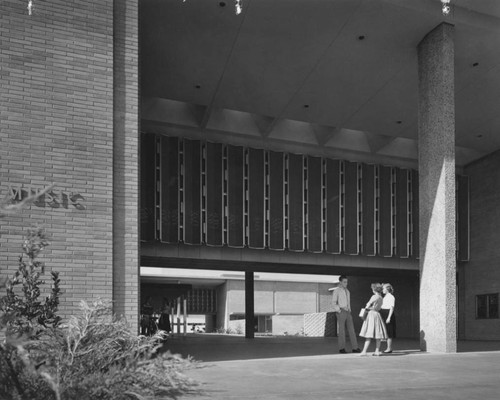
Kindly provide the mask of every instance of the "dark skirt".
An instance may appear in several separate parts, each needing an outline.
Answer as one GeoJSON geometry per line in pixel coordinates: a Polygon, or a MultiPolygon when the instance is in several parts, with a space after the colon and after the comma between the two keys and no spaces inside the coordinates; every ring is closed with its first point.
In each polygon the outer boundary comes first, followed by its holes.
{"type": "MultiPolygon", "coordinates": [[[[392,338],[391,339],[396,337],[396,317],[394,312],[393,314],[390,323],[386,323],[386,326],[388,338],[392,338]]],[[[382,309],[381,308],[380,313],[384,322],[386,322],[388,316],[390,311],[389,309],[382,309]]]]}
{"type": "Polygon", "coordinates": [[[167,313],[162,313],[159,320],[158,324],[158,328],[167,332],[171,332],[170,315],[167,313]]]}

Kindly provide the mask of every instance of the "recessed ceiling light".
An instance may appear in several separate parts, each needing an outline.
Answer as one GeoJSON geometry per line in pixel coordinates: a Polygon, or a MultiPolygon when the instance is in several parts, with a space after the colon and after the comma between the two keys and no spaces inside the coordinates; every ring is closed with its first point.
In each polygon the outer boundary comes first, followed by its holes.
{"type": "Polygon", "coordinates": [[[224,2],[219,2],[219,6],[221,7],[225,7],[226,5],[226,3],[224,2]]]}
{"type": "Polygon", "coordinates": [[[356,38],[361,41],[365,39],[365,36],[363,35],[361,35],[356,38]]]}
{"type": "Polygon", "coordinates": [[[309,108],[309,106],[310,105],[306,104],[302,107],[307,108],[309,108]]]}
{"type": "Polygon", "coordinates": [[[477,138],[481,138],[484,136],[481,134],[476,135],[477,138]]]}
{"type": "Polygon", "coordinates": [[[402,124],[404,122],[400,120],[399,120],[395,122],[398,124],[402,124]]]}
{"type": "Polygon", "coordinates": [[[197,89],[200,89],[201,87],[201,85],[195,85],[196,90],[197,89]]]}
{"type": "Polygon", "coordinates": [[[480,64],[477,62],[475,62],[471,65],[474,67],[478,66],[480,64]]]}

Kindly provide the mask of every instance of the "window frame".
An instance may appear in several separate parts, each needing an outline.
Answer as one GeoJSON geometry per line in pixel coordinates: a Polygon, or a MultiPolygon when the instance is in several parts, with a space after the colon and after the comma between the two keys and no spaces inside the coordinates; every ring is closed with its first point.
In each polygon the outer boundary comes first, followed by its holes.
{"type": "Polygon", "coordinates": [[[475,296],[475,318],[478,319],[482,320],[493,319],[498,319],[500,318],[499,305],[499,293],[488,293],[486,294],[480,294],[475,296]],[[480,302],[480,298],[484,298],[485,299],[486,309],[486,316],[479,316],[479,311],[478,307],[480,302]],[[494,316],[490,316],[490,310],[491,298],[496,298],[496,302],[497,306],[496,315],[494,316]]]}

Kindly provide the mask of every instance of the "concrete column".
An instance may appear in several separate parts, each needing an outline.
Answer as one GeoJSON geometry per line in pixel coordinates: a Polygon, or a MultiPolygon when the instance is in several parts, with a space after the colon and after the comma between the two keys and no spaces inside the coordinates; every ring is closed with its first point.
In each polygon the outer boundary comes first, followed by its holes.
{"type": "Polygon", "coordinates": [[[138,330],[140,291],[139,278],[139,88],[138,65],[138,2],[134,0],[114,0],[113,31],[113,184],[113,305],[115,314],[125,316],[133,330],[138,330]]]}
{"type": "Polygon", "coordinates": [[[177,309],[176,318],[177,332],[180,337],[181,331],[181,321],[180,317],[181,313],[181,297],[178,297],[177,300],[177,309]]]}
{"type": "Polygon", "coordinates": [[[255,331],[254,322],[254,273],[251,271],[246,271],[245,274],[245,336],[247,338],[254,338],[254,329],[255,331]]]}
{"type": "Polygon", "coordinates": [[[419,167],[420,274],[420,337],[421,349],[431,352],[456,352],[456,253],[455,230],[455,118],[454,91],[454,26],[443,23],[427,34],[418,46],[418,70],[419,86],[418,123],[419,167]]]}
{"type": "Polygon", "coordinates": [[[174,336],[175,332],[175,312],[174,307],[171,307],[170,315],[171,323],[171,335],[174,336]]]}
{"type": "Polygon", "coordinates": [[[187,322],[187,299],[184,295],[183,300],[183,331],[185,337],[187,334],[188,327],[187,322]]]}

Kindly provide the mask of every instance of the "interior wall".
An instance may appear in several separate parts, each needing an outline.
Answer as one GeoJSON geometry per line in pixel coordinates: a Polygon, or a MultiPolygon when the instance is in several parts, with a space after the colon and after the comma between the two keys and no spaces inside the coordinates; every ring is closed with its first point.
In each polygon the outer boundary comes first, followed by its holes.
{"type": "MultiPolygon", "coordinates": [[[[273,282],[255,281],[254,286],[255,295],[254,293],[255,314],[296,314],[313,313],[318,311],[317,290],[318,286],[317,283],[285,282],[273,282]]],[[[245,314],[245,288],[244,281],[232,280],[227,282],[228,310],[228,314],[245,314]]]]}

